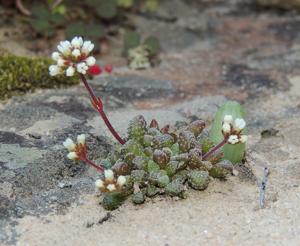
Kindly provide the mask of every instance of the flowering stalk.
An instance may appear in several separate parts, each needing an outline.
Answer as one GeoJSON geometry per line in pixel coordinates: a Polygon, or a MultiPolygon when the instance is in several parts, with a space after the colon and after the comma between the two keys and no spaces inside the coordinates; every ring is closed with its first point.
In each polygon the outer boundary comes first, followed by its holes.
{"type": "MultiPolygon", "coordinates": [[[[99,113],[108,128],[114,137],[123,145],[125,142],[116,131],[111,124],[105,113],[103,109],[103,104],[100,98],[96,97],[92,89],[85,78],[85,74],[89,73],[91,75],[98,75],[102,73],[101,67],[96,64],[96,59],[92,56],[90,56],[90,52],[94,49],[94,44],[90,41],[85,41],[80,37],[75,37],[70,41],[66,40],[61,42],[57,47],[58,52],[52,52],[52,58],[57,64],[49,66],[49,72],[51,76],[54,76],[65,73],[66,76],[73,76],[77,73],[84,84],[92,100],[93,105],[99,113]]],[[[104,68],[105,71],[109,73],[112,71],[112,67],[109,63],[104,68]]]]}
{"type": "Polygon", "coordinates": [[[248,140],[248,136],[247,135],[243,135],[242,132],[246,125],[246,123],[244,119],[238,118],[234,120],[233,119],[232,115],[225,115],[223,120],[222,127],[222,133],[224,137],[224,139],[218,144],[212,148],[205,154],[202,156],[203,160],[205,160],[214,153],[221,148],[226,144],[229,144],[234,145],[240,143],[244,143],[248,140]]]}
{"type": "Polygon", "coordinates": [[[85,156],[86,157],[81,157],[80,160],[84,162],[88,165],[96,169],[97,171],[102,172],[104,171],[104,168],[100,166],[97,165],[90,160],[85,156]]]}
{"type": "Polygon", "coordinates": [[[120,137],[120,136],[113,127],[110,122],[103,109],[103,104],[100,98],[99,97],[97,98],[94,93],[92,89],[88,83],[84,75],[80,74],[79,73],[80,78],[84,84],[92,100],[92,103],[96,110],[98,111],[104,122],[114,137],[118,140],[121,145],[125,144],[125,140],[120,137]]]}
{"type": "Polygon", "coordinates": [[[94,163],[90,160],[88,159],[87,154],[87,150],[85,140],[85,135],[83,134],[81,134],[77,136],[77,144],[74,143],[72,139],[68,138],[64,141],[63,145],[69,150],[69,154],[67,156],[69,159],[74,160],[79,160],[84,162],[88,165],[96,169],[97,171],[102,172],[104,171],[104,168],[101,166],[99,166],[94,163]]]}
{"type": "Polygon", "coordinates": [[[228,139],[224,138],[220,143],[213,147],[206,153],[203,155],[202,159],[205,160],[214,153],[221,148],[227,143],[228,139]]]}

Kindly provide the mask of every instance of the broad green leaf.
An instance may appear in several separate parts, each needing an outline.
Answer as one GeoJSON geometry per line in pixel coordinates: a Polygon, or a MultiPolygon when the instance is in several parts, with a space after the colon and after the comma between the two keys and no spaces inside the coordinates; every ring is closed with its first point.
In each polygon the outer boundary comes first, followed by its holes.
{"type": "Polygon", "coordinates": [[[99,39],[105,36],[105,31],[104,27],[100,24],[90,23],[92,24],[89,24],[85,25],[85,30],[86,34],[85,36],[94,38],[95,39],[99,39]]]}
{"type": "Polygon", "coordinates": [[[122,54],[125,56],[126,56],[129,49],[137,47],[140,43],[140,35],[136,32],[129,30],[125,32],[123,39],[123,50],[122,54]]]}
{"type": "Polygon", "coordinates": [[[157,10],[158,8],[158,4],[159,6],[158,0],[147,0],[145,5],[146,9],[147,10],[153,12],[157,10]]]}
{"type": "Polygon", "coordinates": [[[48,21],[46,20],[40,19],[36,19],[38,20],[32,20],[30,21],[31,25],[35,31],[40,32],[38,33],[42,33],[46,32],[49,27],[50,29],[50,25],[48,21]]]}
{"type": "Polygon", "coordinates": [[[55,13],[51,15],[50,18],[51,23],[52,23],[57,26],[61,26],[65,24],[65,19],[63,15],[56,13],[55,13]]]}
{"type": "Polygon", "coordinates": [[[134,2],[134,0],[118,0],[118,6],[125,8],[127,8],[132,7],[132,6],[134,2]]]}
{"type": "Polygon", "coordinates": [[[46,6],[39,4],[41,5],[36,5],[32,7],[31,12],[32,12],[32,16],[35,18],[42,19],[48,19],[50,16],[50,12],[46,6]]]}
{"type": "Polygon", "coordinates": [[[53,9],[53,13],[57,13],[63,15],[65,14],[67,10],[65,5],[61,5],[63,4],[57,6],[53,9]]]}
{"type": "MultiPolygon", "coordinates": [[[[214,119],[210,134],[210,139],[216,144],[222,141],[223,140],[222,129],[222,123],[225,115],[232,115],[234,119],[237,118],[245,118],[245,112],[242,106],[237,102],[233,101],[229,101],[222,105],[217,112],[214,119]]],[[[230,160],[233,163],[239,163],[243,159],[246,145],[244,144],[238,144],[234,145],[226,144],[223,148],[224,155],[224,159],[230,160]]],[[[246,129],[242,130],[245,134],[246,130],[246,129]]]]}
{"type": "Polygon", "coordinates": [[[66,31],[66,36],[69,38],[73,38],[75,36],[84,36],[85,34],[85,25],[81,22],[74,22],[76,23],[72,23],[67,26],[66,31]]]}
{"type": "Polygon", "coordinates": [[[157,54],[160,50],[160,44],[158,39],[154,37],[149,37],[144,41],[144,45],[146,45],[152,55],[153,55],[157,54]]]}
{"type": "Polygon", "coordinates": [[[110,19],[115,17],[117,13],[117,4],[115,0],[101,0],[103,1],[99,1],[99,3],[96,7],[96,11],[99,16],[100,17],[106,19],[110,19]]]}

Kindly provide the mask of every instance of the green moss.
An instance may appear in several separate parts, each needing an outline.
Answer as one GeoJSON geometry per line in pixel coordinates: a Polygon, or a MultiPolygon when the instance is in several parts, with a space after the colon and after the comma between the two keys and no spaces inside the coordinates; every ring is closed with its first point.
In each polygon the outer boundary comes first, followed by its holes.
{"type": "Polygon", "coordinates": [[[64,76],[51,77],[48,72],[48,67],[52,63],[50,59],[40,58],[33,58],[21,57],[9,54],[5,52],[0,52],[0,100],[6,99],[14,95],[27,92],[31,92],[38,88],[56,88],[62,86],[73,85],[78,83],[78,79],[76,77],[68,78],[64,76]]]}

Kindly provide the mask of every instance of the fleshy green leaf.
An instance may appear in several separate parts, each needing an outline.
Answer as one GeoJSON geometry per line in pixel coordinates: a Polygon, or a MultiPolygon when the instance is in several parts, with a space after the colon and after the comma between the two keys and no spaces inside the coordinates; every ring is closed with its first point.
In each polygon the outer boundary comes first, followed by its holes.
{"type": "MultiPolygon", "coordinates": [[[[217,112],[215,116],[213,124],[211,129],[210,136],[211,140],[216,144],[222,141],[223,140],[222,129],[222,123],[225,115],[232,115],[234,119],[237,118],[244,118],[245,116],[245,112],[242,106],[237,102],[233,101],[229,101],[222,105],[217,112]]],[[[234,145],[226,144],[223,148],[224,155],[224,159],[230,160],[232,163],[236,163],[241,162],[244,156],[246,144],[238,144],[234,145]]],[[[245,133],[246,128],[242,131],[245,133]]]]}

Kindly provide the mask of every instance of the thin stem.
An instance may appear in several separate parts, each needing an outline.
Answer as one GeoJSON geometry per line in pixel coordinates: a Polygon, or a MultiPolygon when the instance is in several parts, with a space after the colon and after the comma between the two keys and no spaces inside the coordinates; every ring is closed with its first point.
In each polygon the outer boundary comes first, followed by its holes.
{"type": "Polygon", "coordinates": [[[92,89],[88,83],[84,75],[80,74],[80,77],[83,82],[85,86],[85,87],[90,95],[91,98],[94,106],[95,106],[96,110],[98,111],[104,122],[112,134],[121,145],[125,144],[125,140],[120,137],[120,135],[119,135],[111,124],[103,109],[103,105],[101,99],[96,97],[92,89]]]}
{"type": "Polygon", "coordinates": [[[207,153],[203,155],[202,159],[205,160],[216,151],[222,147],[226,144],[228,139],[226,138],[224,138],[221,142],[209,150],[207,153]]]}
{"type": "Polygon", "coordinates": [[[93,101],[97,101],[97,98],[94,93],[92,89],[88,83],[84,75],[80,74],[79,75],[80,77],[85,86],[91,97],[93,101]]]}
{"type": "Polygon", "coordinates": [[[104,111],[102,110],[98,110],[98,111],[106,125],[109,129],[113,136],[118,140],[120,144],[124,145],[125,144],[125,140],[121,138],[119,134],[116,131],[111,124],[104,111]]]}
{"type": "Polygon", "coordinates": [[[104,168],[100,166],[97,165],[90,160],[86,157],[83,157],[79,159],[84,162],[88,165],[96,169],[98,170],[96,171],[103,172],[104,170],[104,168]]]}

